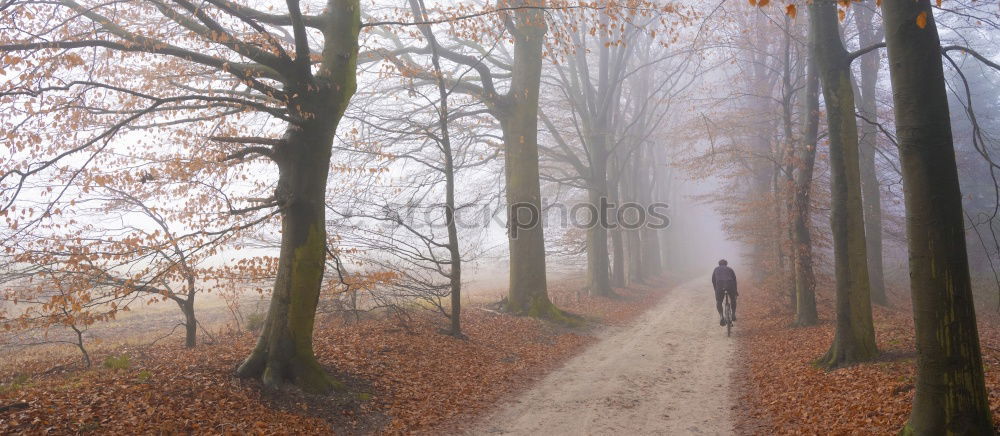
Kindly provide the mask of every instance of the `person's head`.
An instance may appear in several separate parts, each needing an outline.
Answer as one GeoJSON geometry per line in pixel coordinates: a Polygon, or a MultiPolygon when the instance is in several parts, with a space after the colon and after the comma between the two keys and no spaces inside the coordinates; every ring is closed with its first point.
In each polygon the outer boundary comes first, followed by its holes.
{"type": "Polygon", "coordinates": [[[723,259],[720,259],[718,263],[719,266],[727,266],[728,264],[727,260],[723,259]]]}

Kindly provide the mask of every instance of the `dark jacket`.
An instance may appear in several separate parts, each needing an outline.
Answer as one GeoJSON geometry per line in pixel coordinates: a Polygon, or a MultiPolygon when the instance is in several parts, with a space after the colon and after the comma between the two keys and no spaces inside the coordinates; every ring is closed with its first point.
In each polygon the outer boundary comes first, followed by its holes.
{"type": "Polygon", "coordinates": [[[720,265],[714,269],[712,276],[712,282],[714,289],[718,292],[724,290],[732,291],[733,295],[737,294],[737,282],[736,275],[733,269],[732,269],[727,266],[722,266],[720,265]]]}

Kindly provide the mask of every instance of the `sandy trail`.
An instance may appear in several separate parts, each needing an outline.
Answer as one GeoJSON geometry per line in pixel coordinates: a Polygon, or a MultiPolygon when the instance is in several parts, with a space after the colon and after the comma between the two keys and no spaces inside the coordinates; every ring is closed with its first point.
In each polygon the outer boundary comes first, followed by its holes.
{"type": "Polygon", "coordinates": [[[700,278],[672,289],[664,299],[629,326],[606,330],[599,342],[549,375],[528,391],[506,404],[479,425],[473,434],[563,435],[602,434],[628,435],[647,434],[731,434],[733,428],[730,410],[733,402],[729,386],[734,338],[728,338],[720,327],[708,278],[700,278]]]}

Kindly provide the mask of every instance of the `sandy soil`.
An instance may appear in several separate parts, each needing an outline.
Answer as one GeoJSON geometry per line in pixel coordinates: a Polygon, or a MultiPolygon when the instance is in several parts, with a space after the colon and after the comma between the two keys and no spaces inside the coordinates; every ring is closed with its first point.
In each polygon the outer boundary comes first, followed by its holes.
{"type": "Polygon", "coordinates": [[[709,280],[701,278],[671,290],[661,302],[627,327],[607,330],[600,341],[518,397],[502,405],[470,433],[477,434],[544,434],[548,435],[619,434],[733,434],[731,411],[733,394],[729,385],[735,339],[727,337],[719,325],[709,280]]]}

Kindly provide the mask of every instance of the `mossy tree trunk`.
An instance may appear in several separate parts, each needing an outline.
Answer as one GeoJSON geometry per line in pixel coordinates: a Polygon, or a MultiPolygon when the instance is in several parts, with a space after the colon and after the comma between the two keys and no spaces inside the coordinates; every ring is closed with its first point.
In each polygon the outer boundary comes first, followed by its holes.
{"type": "MultiPolygon", "coordinates": [[[[858,110],[865,119],[861,121],[860,148],[860,168],[869,272],[870,289],[872,301],[877,304],[887,304],[884,280],[882,248],[882,216],[880,187],[875,164],[878,130],[874,124],[878,119],[877,112],[876,87],[878,79],[880,58],[876,50],[860,57],[860,81],[858,110]]],[[[873,20],[875,4],[861,4],[855,7],[855,20],[859,33],[859,43],[862,48],[878,43],[882,40],[882,30],[875,28],[873,20]]]]}
{"type": "MultiPolygon", "coordinates": [[[[260,378],[266,387],[276,387],[291,384],[311,393],[325,393],[344,386],[327,375],[314,355],[312,336],[326,258],[326,191],[334,134],[350,99],[356,89],[356,66],[360,25],[360,6],[357,0],[329,0],[324,17],[324,50],[318,71],[314,74],[304,26],[296,26],[296,56],[288,74],[285,90],[290,96],[287,106],[296,119],[287,130],[282,144],[274,149],[271,157],[277,164],[280,177],[274,194],[282,213],[282,233],[278,269],[267,317],[255,348],[237,370],[238,376],[260,378]]],[[[290,8],[298,6],[297,2],[289,2],[290,8]]]]}
{"type": "Polygon", "coordinates": [[[279,199],[283,202],[281,247],[277,275],[266,320],[256,347],[239,369],[239,375],[245,377],[261,377],[266,386],[278,386],[290,382],[309,392],[327,392],[337,384],[326,375],[313,354],[312,336],[315,313],[318,302],[326,255],[325,191],[330,159],[331,129],[314,122],[309,129],[292,129],[287,136],[288,142],[284,155],[279,159],[279,199]]]}
{"type": "MultiPolygon", "coordinates": [[[[813,174],[815,165],[818,135],[819,113],[818,103],[819,91],[819,79],[814,56],[810,53],[806,75],[806,87],[804,97],[804,115],[805,119],[801,149],[798,154],[798,168],[795,174],[795,187],[793,225],[794,268],[796,304],[796,315],[795,324],[801,326],[815,325],[818,320],[815,295],[815,276],[813,268],[812,243],[810,227],[811,215],[811,195],[813,174]]],[[[810,47],[812,47],[812,34],[810,30],[810,47]]]]}
{"type": "Polygon", "coordinates": [[[558,318],[562,315],[549,299],[547,291],[545,248],[541,212],[541,200],[539,176],[539,153],[537,141],[538,123],[538,106],[544,36],[547,30],[544,13],[541,9],[521,8],[509,14],[508,29],[514,38],[514,57],[510,91],[498,101],[496,110],[501,126],[504,141],[506,196],[508,211],[508,236],[510,260],[510,278],[507,308],[512,313],[544,318],[558,318]],[[518,205],[528,205],[534,209],[536,224],[527,228],[514,228],[517,217],[513,216],[518,205]]]}
{"type": "Polygon", "coordinates": [[[904,190],[912,297],[917,349],[917,373],[912,413],[902,434],[925,435],[993,435],[994,431],[985,382],[970,279],[960,190],[939,41],[930,2],[926,0],[884,0],[882,6],[885,28],[904,190]],[[926,20],[923,28],[916,23],[922,15],[926,20]]]}
{"type": "Polygon", "coordinates": [[[827,354],[820,359],[820,364],[827,367],[835,367],[873,359],[878,353],[875,341],[868,281],[868,271],[860,181],[858,138],[849,57],[840,38],[836,0],[817,0],[809,5],[810,24],[814,31],[815,53],[827,109],[827,120],[830,142],[831,202],[831,224],[833,237],[836,284],[836,298],[837,318],[835,338],[827,354]]]}

